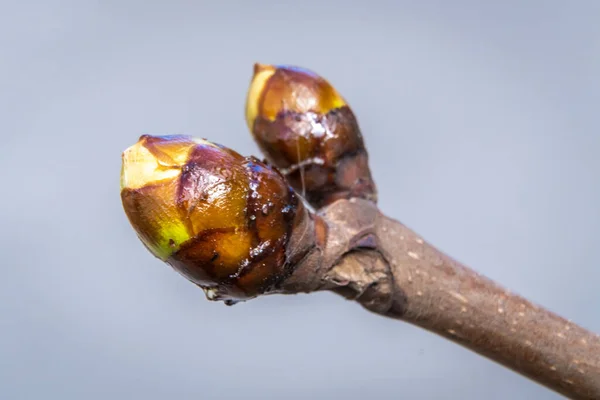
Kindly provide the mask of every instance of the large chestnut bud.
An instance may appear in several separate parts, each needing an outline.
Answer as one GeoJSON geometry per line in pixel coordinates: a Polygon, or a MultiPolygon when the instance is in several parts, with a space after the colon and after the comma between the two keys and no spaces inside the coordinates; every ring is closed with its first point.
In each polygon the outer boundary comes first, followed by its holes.
{"type": "Polygon", "coordinates": [[[278,171],[252,157],[244,157],[234,151],[210,142],[185,136],[153,136],[143,135],[137,143],[126,150],[122,155],[121,195],[123,206],[131,224],[144,244],[155,256],[168,263],[188,279],[203,288],[210,299],[240,300],[250,298],[269,291],[290,273],[291,264],[288,260],[290,238],[293,228],[308,218],[307,210],[283,177],[278,171]]]}
{"type": "Polygon", "coordinates": [[[273,66],[256,64],[246,100],[246,120],[254,138],[269,162],[286,174],[291,184],[298,192],[302,192],[311,205],[319,208],[341,198],[358,197],[376,201],[376,187],[373,181],[368,164],[368,157],[358,123],[351,109],[339,93],[323,78],[308,70],[289,66],[273,66]]]}

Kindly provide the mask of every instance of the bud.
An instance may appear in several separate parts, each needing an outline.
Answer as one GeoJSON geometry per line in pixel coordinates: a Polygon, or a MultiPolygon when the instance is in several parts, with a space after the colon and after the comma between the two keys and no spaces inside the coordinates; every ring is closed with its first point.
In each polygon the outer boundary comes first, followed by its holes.
{"type": "Polygon", "coordinates": [[[368,157],[358,123],[351,109],[339,93],[323,78],[308,70],[289,66],[272,66],[256,64],[246,100],[246,118],[248,126],[267,160],[282,171],[296,190],[303,193],[311,204],[319,208],[340,198],[359,197],[376,201],[376,188],[371,176],[368,164],[368,157]]]}
{"type": "Polygon", "coordinates": [[[185,136],[155,136],[143,135],[139,141],[124,152],[121,176],[121,197],[125,212],[141,240],[155,256],[168,263],[188,279],[205,289],[210,299],[246,299],[268,291],[289,273],[286,254],[292,229],[308,216],[305,208],[279,172],[252,157],[244,157],[234,151],[210,142],[185,136]]]}

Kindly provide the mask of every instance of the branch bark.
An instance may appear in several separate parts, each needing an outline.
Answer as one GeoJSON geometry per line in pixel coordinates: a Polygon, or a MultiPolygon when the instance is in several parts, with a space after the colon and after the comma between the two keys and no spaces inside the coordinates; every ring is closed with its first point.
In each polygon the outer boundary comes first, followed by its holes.
{"type": "Polygon", "coordinates": [[[298,254],[304,255],[292,274],[283,282],[279,292],[287,294],[320,290],[331,290],[358,302],[370,311],[413,324],[442,336],[474,351],[570,398],[577,399],[600,399],[600,337],[593,333],[513,293],[449,257],[421,238],[406,226],[381,214],[373,203],[358,199],[338,201],[323,209],[302,229],[298,229],[292,243],[298,254]]]}

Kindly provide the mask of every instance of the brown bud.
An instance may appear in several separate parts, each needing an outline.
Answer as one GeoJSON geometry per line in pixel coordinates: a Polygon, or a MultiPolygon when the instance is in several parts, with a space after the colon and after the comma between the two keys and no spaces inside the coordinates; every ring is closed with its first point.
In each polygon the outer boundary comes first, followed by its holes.
{"type": "Polygon", "coordinates": [[[154,255],[167,262],[188,279],[205,289],[208,298],[234,300],[250,298],[268,291],[289,273],[288,245],[292,229],[308,217],[307,211],[279,172],[252,157],[244,157],[230,149],[206,141],[183,136],[145,136],[124,152],[121,180],[121,196],[125,212],[141,240],[154,255]]]}
{"type": "Polygon", "coordinates": [[[376,201],[376,187],[373,181],[368,164],[368,157],[358,123],[350,107],[337,91],[323,78],[310,71],[296,67],[284,66],[272,66],[256,64],[246,103],[246,115],[247,123],[256,141],[269,162],[281,169],[296,190],[303,193],[311,204],[319,208],[340,198],[359,197],[376,201]]]}

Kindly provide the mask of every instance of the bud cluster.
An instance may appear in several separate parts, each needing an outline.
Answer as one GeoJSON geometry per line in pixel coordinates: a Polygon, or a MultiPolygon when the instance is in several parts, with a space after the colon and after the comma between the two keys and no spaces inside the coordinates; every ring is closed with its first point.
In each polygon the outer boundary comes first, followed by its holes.
{"type": "Polygon", "coordinates": [[[356,118],[345,100],[326,80],[310,71],[294,67],[257,65],[249,89],[246,105],[246,117],[249,128],[270,165],[251,157],[245,157],[224,146],[187,136],[141,136],[138,142],[122,153],[121,197],[126,215],[141,240],[151,253],[166,262],[188,279],[204,289],[208,298],[234,302],[277,290],[279,285],[293,272],[299,260],[319,243],[323,243],[325,230],[322,223],[317,224],[296,192],[301,192],[312,206],[318,209],[339,199],[360,198],[376,202],[376,188],[370,173],[367,154],[356,118]]]}

